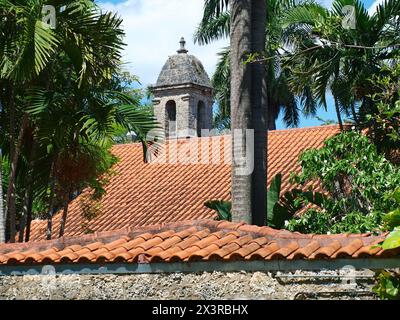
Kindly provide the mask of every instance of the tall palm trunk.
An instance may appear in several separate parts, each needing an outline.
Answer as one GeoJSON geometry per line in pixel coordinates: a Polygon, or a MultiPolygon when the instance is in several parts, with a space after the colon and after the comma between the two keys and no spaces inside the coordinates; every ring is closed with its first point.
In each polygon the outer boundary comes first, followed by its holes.
{"type": "Polygon", "coordinates": [[[359,123],[359,122],[355,107],[354,103],[352,103],[351,106],[351,110],[354,122],[357,127],[359,123]]]}
{"type": "Polygon", "coordinates": [[[33,188],[31,178],[30,180],[26,187],[24,198],[22,215],[20,220],[19,237],[19,242],[23,242],[24,240],[26,228],[29,226],[30,227],[30,218],[32,211],[32,210],[33,188]]]}
{"type": "Polygon", "coordinates": [[[50,182],[51,180],[50,187],[50,194],[49,201],[48,205],[49,205],[48,209],[47,218],[47,225],[46,238],[47,240],[51,240],[52,236],[52,222],[55,199],[55,189],[56,185],[55,168],[55,161],[53,161],[53,162],[50,173],[50,182]]]}
{"type": "Polygon", "coordinates": [[[36,142],[33,140],[28,152],[29,153],[28,157],[29,161],[27,176],[25,186],[25,191],[23,203],[23,207],[22,214],[20,218],[19,235],[19,242],[23,242],[24,240],[25,229],[27,224],[28,217],[28,213],[31,209],[30,210],[31,205],[31,201],[33,194],[33,176],[34,159],[35,153],[37,146],[36,142]]]}
{"type": "Polygon", "coordinates": [[[5,227],[6,221],[4,212],[3,199],[2,177],[2,157],[1,148],[0,150],[0,243],[4,243],[6,239],[5,238],[5,227]]]}
{"type": "Polygon", "coordinates": [[[29,196],[29,197],[27,200],[27,206],[26,221],[25,240],[25,242],[29,242],[30,238],[31,225],[32,219],[33,198],[33,194],[32,192],[29,196]]]}
{"type": "Polygon", "coordinates": [[[16,180],[17,166],[21,150],[24,134],[29,122],[28,114],[24,113],[20,130],[15,148],[11,158],[11,168],[8,182],[7,199],[7,211],[9,222],[9,234],[11,243],[15,242],[16,228],[16,180]]]}
{"type": "MultiPolygon", "coordinates": [[[[265,0],[248,0],[244,1],[230,0],[231,12],[231,106],[232,136],[232,220],[263,225],[265,221],[266,209],[266,181],[265,177],[266,140],[265,99],[263,101],[266,91],[263,83],[265,68],[263,64],[243,64],[249,53],[263,52],[265,47],[265,15],[266,11],[265,0]],[[254,162],[254,169],[245,173],[243,169],[243,163],[238,162],[239,158],[245,157],[245,149],[248,142],[246,138],[246,129],[254,129],[254,151],[247,160],[254,162]]],[[[247,166],[252,164],[247,162],[247,166]]]]}
{"type": "Polygon", "coordinates": [[[69,192],[65,194],[64,205],[63,212],[60,223],[60,228],[59,237],[61,237],[63,236],[65,231],[65,227],[67,219],[69,204],[70,194],[69,192]]]}
{"type": "Polygon", "coordinates": [[[269,131],[273,131],[276,130],[276,123],[275,119],[270,115],[272,114],[267,114],[269,115],[268,120],[268,129],[269,131]]]}
{"type": "MultiPolygon", "coordinates": [[[[265,71],[265,63],[256,63],[251,66],[252,70],[251,95],[252,95],[252,119],[254,131],[254,169],[252,175],[252,223],[260,226],[265,225],[266,221],[267,187],[267,181],[266,177],[267,169],[267,128],[268,124],[267,117],[267,93],[265,71]]],[[[252,52],[260,53],[262,54],[265,50],[266,39],[265,35],[266,23],[266,0],[252,0],[252,52]]]]}
{"type": "Polygon", "coordinates": [[[340,129],[340,131],[344,131],[342,130],[344,129],[343,124],[340,110],[339,103],[338,99],[336,97],[334,98],[335,108],[336,112],[339,125],[340,129]]]}
{"type": "Polygon", "coordinates": [[[237,160],[242,154],[242,149],[236,146],[246,146],[245,135],[244,130],[251,127],[251,68],[249,64],[243,64],[247,54],[251,52],[251,1],[242,1],[230,0],[231,14],[231,24],[230,37],[231,57],[230,61],[231,71],[231,119],[232,141],[232,171],[231,175],[232,201],[232,221],[243,221],[247,223],[251,223],[251,174],[246,175],[240,174],[241,166],[237,160]]]}

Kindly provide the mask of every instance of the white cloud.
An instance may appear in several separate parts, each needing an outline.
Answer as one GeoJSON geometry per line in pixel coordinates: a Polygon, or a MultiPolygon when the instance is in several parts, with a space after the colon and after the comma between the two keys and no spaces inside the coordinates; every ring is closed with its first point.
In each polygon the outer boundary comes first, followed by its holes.
{"type": "Polygon", "coordinates": [[[326,7],[326,8],[330,8],[332,6],[333,0],[318,0],[317,2],[326,7]]]}
{"type": "Polygon", "coordinates": [[[370,7],[368,10],[369,15],[373,15],[376,11],[379,5],[384,3],[384,0],[376,0],[370,7]]]}
{"type": "Polygon", "coordinates": [[[154,84],[163,65],[169,56],[175,53],[179,46],[180,37],[184,36],[187,42],[186,46],[190,54],[196,55],[203,63],[205,68],[211,77],[218,59],[217,54],[221,48],[227,46],[229,42],[228,40],[222,40],[206,46],[193,45],[193,35],[202,16],[203,4],[204,0],[127,0],[118,4],[108,3],[100,3],[101,7],[105,10],[117,12],[124,20],[123,25],[126,35],[125,40],[126,46],[124,54],[124,61],[128,63],[127,67],[134,74],[139,76],[143,85],[154,84]]]}

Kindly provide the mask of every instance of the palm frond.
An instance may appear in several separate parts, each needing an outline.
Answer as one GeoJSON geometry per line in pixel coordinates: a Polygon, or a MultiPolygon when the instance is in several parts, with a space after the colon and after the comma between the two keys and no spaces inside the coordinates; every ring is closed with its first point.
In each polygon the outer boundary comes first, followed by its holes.
{"type": "Polygon", "coordinates": [[[229,12],[225,12],[215,17],[210,17],[208,21],[203,20],[199,25],[194,35],[194,42],[203,45],[208,44],[213,41],[228,37],[230,30],[230,16],[229,12]]]}

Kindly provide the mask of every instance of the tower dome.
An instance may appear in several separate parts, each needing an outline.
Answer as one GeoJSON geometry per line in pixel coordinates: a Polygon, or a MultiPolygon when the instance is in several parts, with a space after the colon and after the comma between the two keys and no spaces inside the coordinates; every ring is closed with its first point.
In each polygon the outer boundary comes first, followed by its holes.
{"type": "Polygon", "coordinates": [[[212,129],[212,118],[213,92],[211,82],[200,60],[194,56],[188,54],[188,50],[185,47],[186,41],[181,37],[180,44],[180,48],[176,54],[169,57],[163,67],[159,75],[156,85],[150,88],[154,95],[154,112],[158,121],[165,129],[165,133],[167,137],[176,137],[201,136],[208,134],[208,130],[212,129]]]}
{"type": "Polygon", "coordinates": [[[156,85],[156,87],[174,86],[184,84],[193,84],[210,88],[212,87],[211,82],[200,60],[192,55],[188,54],[188,51],[185,47],[185,41],[182,37],[180,42],[181,48],[177,50],[177,54],[170,56],[164,65],[159,75],[156,85]]]}

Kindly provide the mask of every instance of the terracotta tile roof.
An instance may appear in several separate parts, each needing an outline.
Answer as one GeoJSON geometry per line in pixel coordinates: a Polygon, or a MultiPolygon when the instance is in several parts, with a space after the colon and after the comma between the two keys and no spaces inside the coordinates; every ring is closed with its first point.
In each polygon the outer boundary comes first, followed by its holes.
{"type": "Polygon", "coordinates": [[[293,233],[283,230],[277,230],[267,227],[261,227],[224,221],[206,220],[192,220],[146,227],[126,228],[116,231],[107,231],[75,237],[65,237],[48,241],[0,245],[0,265],[25,264],[90,263],[113,263],[120,262],[137,263],[209,261],[216,260],[224,261],[243,260],[262,260],[266,261],[279,259],[292,260],[304,259],[309,260],[351,258],[390,258],[398,254],[399,250],[384,251],[379,248],[372,248],[373,245],[382,241],[385,235],[375,236],[368,234],[356,235],[352,234],[330,235],[321,235],[293,233]]]}
{"type": "MultiPolygon", "coordinates": [[[[88,189],[70,203],[65,235],[72,236],[90,233],[96,231],[115,230],[128,226],[143,226],[176,221],[211,218],[215,217],[214,212],[203,205],[205,201],[213,199],[230,200],[230,155],[231,143],[230,136],[219,136],[208,138],[198,138],[186,140],[178,140],[177,145],[166,143],[165,150],[178,149],[178,155],[175,163],[144,163],[141,145],[137,144],[115,145],[112,151],[121,160],[114,168],[116,173],[105,188],[106,192],[99,205],[88,204],[89,212],[85,211],[85,200],[90,191],[88,189]],[[194,153],[185,160],[185,152],[194,150],[197,145],[201,151],[194,153]],[[94,208],[98,214],[89,221],[84,214],[90,215],[94,208]],[[208,155],[209,163],[201,163],[206,158],[201,158],[204,154],[208,155]],[[221,161],[216,161],[218,154],[221,161]],[[216,146],[215,151],[211,146],[216,146]]],[[[339,132],[337,125],[324,126],[298,129],[278,130],[269,133],[268,166],[268,184],[279,171],[283,174],[282,185],[282,193],[290,189],[289,178],[290,172],[300,170],[297,162],[299,154],[306,149],[322,146],[323,141],[339,132]]],[[[46,222],[37,220],[32,223],[31,240],[38,240],[45,239],[46,222]]],[[[53,237],[57,237],[59,230],[61,213],[57,213],[53,219],[53,237]]],[[[175,161],[172,157],[166,157],[169,162],[175,161]]]]}

